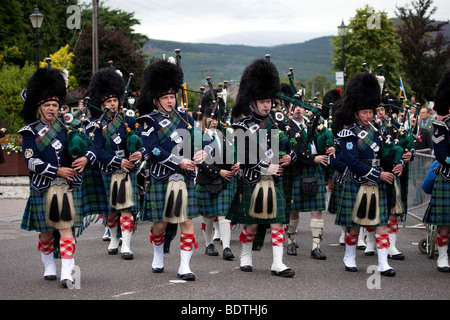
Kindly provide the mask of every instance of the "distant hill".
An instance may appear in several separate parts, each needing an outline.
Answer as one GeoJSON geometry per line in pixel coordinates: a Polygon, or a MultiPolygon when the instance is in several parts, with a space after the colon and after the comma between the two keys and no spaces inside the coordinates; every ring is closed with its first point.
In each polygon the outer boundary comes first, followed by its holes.
{"type": "Polygon", "coordinates": [[[331,52],[333,48],[330,42],[331,36],[312,39],[302,43],[282,45],[270,47],[259,47],[240,45],[230,45],[195,43],[187,43],[159,40],[149,40],[144,47],[144,52],[150,59],[154,57],[160,58],[165,54],[166,58],[170,56],[175,56],[174,49],[181,49],[181,63],[185,76],[185,80],[191,88],[196,89],[205,83],[205,77],[210,76],[214,84],[227,80],[233,82],[239,80],[244,69],[253,59],[262,58],[267,54],[271,54],[271,60],[277,67],[281,77],[285,77],[290,67],[294,67],[294,75],[297,80],[306,81],[312,77],[321,74],[326,76],[330,81],[334,81],[335,75],[329,71],[332,67],[331,60],[331,52]]]}

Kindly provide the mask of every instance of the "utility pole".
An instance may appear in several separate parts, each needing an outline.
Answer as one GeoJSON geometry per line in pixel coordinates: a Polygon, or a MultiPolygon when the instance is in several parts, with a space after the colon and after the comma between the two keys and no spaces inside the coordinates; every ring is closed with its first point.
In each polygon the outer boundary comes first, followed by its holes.
{"type": "Polygon", "coordinates": [[[92,71],[93,75],[97,70],[98,72],[98,19],[97,21],[98,15],[98,4],[99,0],[93,0],[92,21],[92,71]]]}

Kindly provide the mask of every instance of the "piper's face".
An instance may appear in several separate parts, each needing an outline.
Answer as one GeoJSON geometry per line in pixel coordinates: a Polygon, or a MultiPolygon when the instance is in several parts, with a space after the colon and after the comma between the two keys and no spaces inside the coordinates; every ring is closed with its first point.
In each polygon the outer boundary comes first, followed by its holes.
{"type": "Polygon", "coordinates": [[[262,100],[257,100],[255,101],[256,105],[255,109],[256,113],[257,113],[262,116],[267,116],[269,113],[271,109],[272,104],[272,100],[270,99],[266,99],[262,100]]]}
{"type": "Polygon", "coordinates": [[[357,110],[359,111],[355,113],[355,118],[364,126],[369,126],[369,124],[373,119],[373,110],[371,109],[364,109],[362,110],[357,110]]]}
{"type": "Polygon", "coordinates": [[[303,120],[302,114],[303,116],[305,112],[305,109],[298,106],[295,106],[294,112],[293,113],[293,117],[296,121],[300,122],[304,121],[303,120]]]}
{"type": "Polygon", "coordinates": [[[209,124],[209,129],[216,129],[218,122],[218,120],[216,119],[208,118],[209,124]]]}
{"type": "Polygon", "coordinates": [[[377,109],[376,107],[377,117],[378,119],[383,120],[384,120],[386,116],[385,112],[385,108],[383,107],[378,107],[377,109]]]}
{"type": "Polygon", "coordinates": [[[156,104],[160,112],[167,113],[171,113],[175,107],[176,105],[176,96],[173,94],[169,94],[162,96],[157,99],[156,100],[156,104]]]}
{"type": "Polygon", "coordinates": [[[118,109],[119,101],[116,96],[105,101],[104,102],[102,105],[102,111],[103,109],[104,111],[105,107],[109,107],[109,112],[112,114],[116,113],[118,109]]]}
{"type": "Polygon", "coordinates": [[[51,123],[55,121],[59,111],[59,104],[55,101],[49,101],[40,105],[38,109],[38,112],[40,116],[41,120],[45,121],[46,122],[51,122],[51,123]]]}

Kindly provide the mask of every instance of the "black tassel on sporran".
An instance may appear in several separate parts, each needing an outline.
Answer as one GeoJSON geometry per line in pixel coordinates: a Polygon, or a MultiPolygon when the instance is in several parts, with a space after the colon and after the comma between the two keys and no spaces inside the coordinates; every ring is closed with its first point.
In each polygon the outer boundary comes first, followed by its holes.
{"type": "Polygon", "coordinates": [[[61,219],[64,221],[71,221],[72,219],[70,205],[67,193],[68,192],[64,191],[62,208],[61,213],[61,219]]]}
{"type": "Polygon", "coordinates": [[[52,200],[50,206],[49,215],[49,219],[54,222],[59,222],[60,219],[59,214],[58,202],[58,198],[55,192],[52,198],[52,200]]]}

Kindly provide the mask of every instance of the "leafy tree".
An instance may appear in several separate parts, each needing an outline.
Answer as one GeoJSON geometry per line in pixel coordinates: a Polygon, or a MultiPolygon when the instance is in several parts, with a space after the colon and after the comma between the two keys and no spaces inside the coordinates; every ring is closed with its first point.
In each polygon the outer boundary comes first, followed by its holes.
{"type": "MultiPolygon", "coordinates": [[[[365,7],[357,10],[355,16],[350,19],[349,30],[345,39],[346,71],[346,83],[356,73],[363,70],[362,63],[367,63],[367,68],[373,72],[377,72],[377,66],[382,64],[385,74],[387,90],[398,94],[400,69],[399,66],[400,56],[399,42],[395,35],[395,30],[392,24],[392,21],[387,18],[387,12],[377,12],[371,7],[367,5],[365,7]],[[369,24],[375,17],[377,24],[369,24]]],[[[336,36],[332,38],[331,42],[335,48],[332,52],[332,57],[333,69],[337,71],[343,70],[342,51],[342,40],[340,36],[336,36]]]]}
{"type": "MultiPolygon", "coordinates": [[[[68,88],[70,90],[74,90],[77,86],[77,81],[74,74],[75,67],[71,61],[74,55],[72,52],[68,52],[69,48],[68,43],[66,46],[62,47],[56,52],[54,54],[50,54],[49,57],[51,60],[51,66],[58,69],[65,70],[69,71],[68,88]]],[[[45,61],[40,61],[40,67],[45,67],[49,64],[45,61]]]]}
{"type": "Polygon", "coordinates": [[[448,67],[450,59],[450,42],[443,36],[443,28],[449,22],[436,22],[430,17],[436,12],[437,8],[431,8],[433,0],[420,0],[416,1],[412,1],[412,8],[408,6],[404,7],[397,7],[396,15],[401,20],[397,30],[397,34],[400,40],[400,49],[403,57],[400,61],[401,66],[405,72],[405,82],[408,83],[416,97],[417,101],[427,101],[434,99],[434,91],[441,77],[448,67]]]}
{"type": "Polygon", "coordinates": [[[17,65],[4,65],[0,70],[0,118],[6,122],[6,127],[9,133],[14,133],[24,125],[24,123],[19,114],[23,106],[23,101],[20,96],[21,91],[27,86],[28,80],[35,71],[35,66],[27,62],[23,68],[17,65]]]}
{"type": "MultiPolygon", "coordinates": [[[[130,87],[132,91],[137,91],[140,85],[144,68],[144,58],[142,53],[139,49],[139,45],[124,34],[123,30],[112,28],[109,29],[100,23],[98,27],[99,64],[99,68],[104,68],[109,66],[108,62],[112,60],[114,67],[120,70],[123,74],[125,80],[128,80],[129,73],[133,73],[134,76],[130,87]]],[[[80,37],[78,45],[74,53],[73,62],[75,68],[74,73],[80,87],[87,88],[89,84],[92,74],[92,26],[88,25],[83,31],[80,37]]]]}

